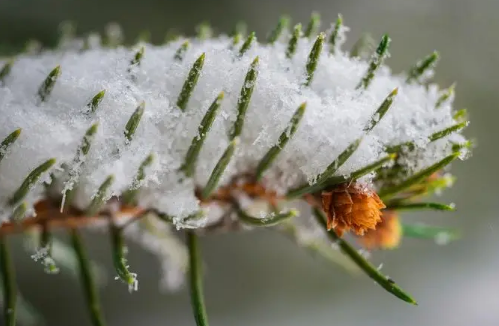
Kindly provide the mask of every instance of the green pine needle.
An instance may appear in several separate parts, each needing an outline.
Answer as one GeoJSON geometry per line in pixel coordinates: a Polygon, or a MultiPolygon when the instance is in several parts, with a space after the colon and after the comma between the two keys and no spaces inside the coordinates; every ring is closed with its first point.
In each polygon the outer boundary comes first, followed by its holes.
{"type": "MultiPolygon", "coordinates": [[[[346,241],[337,235],[334,230],[329,230],[327,234],[332,242],[338,245],[341,251],[347,256],[374,281],[386,290],[400,299],[413,305],[417,305],[417,302],[408,294],[404,291],[392,280],[388,277],[382,274],[353,247],[346,241]]],[[[325,216],[315,207],[313,211],[317,221],[325,230],[327,226],[325,216]]]]}
{"type": "Polygon", "coordinates": [[[387,97],[376,111],[372,116],[370,121],[366,127],[364,128],[364,132],[368,133],[369,132],[379,123],[386,113],[392,104],[396,95],[398,94],[398,88],[395,88],[387,97]]]}
{"type": "Polygon", "coordinates": [[[181,62],[183,59],[190,45],[190,43],[188,40],[181,44],[181,45],[174,55],[174,59],[181,62]]]}
{"type": "Polygon", "coordinates": [[[77,156],[79,156],[80,152],[82,155],[87,155],[90,149],[91,144],[95,135],[97,132],[99,124],[98,123],[94,123],[86,132],[84,136],[80,147],[77,152],[77,156]]]}
{"type": "Polygon", "coordinates": [[[199,40],[206,40],[212,37],[213,35],[213,30],[209,22],[203,22],[197,26],[196,29],[197,35],[196,35],[199,40]]]}
{"type": "Polygon", "coordinates": [[[454,95],[455,89],[456,84],[454,83],[447,89],[443,91],[441,95],[437,100],[435,106],[436,109],[438,109],[450,98],[454,95]]]}
{"type": "Polygon", "coordinates": [[[311,16],[311,18],[303,35],[303,37],[310,38],[315,35],[316,35],[319,29],[321,21],[320,20],[320,15],[317,13],[313,13],[311,16]]]}
{"type": "Polygon", "coordinates": [[[95,216],[105,202],[105,198],[107,194],[107,190],[110,188],[114,181],[114,177],[115,176],[111,175],[106,178],[106,179],[101,185],[98,190],[96,194],[94,196],[91,202],[85,211],[85,215],[91,217],[95,216]]]}
{"type": "Polygon", "coordinates": [[[359,146],[362,139],[358,139],[352,143],[327,167],[325,171],[318,175],[316,180],[314,184],[310,185],[305,185],[292,190],[288,192],[287,197],[289,198],[293,198],[309,193],[317,191],[325,187],[325,182],[331,178],[334,174],[348,159],[355,151],[359,146]]]}
{"type": "Polygon", "coordinates": [[[241,90],[240,95],[238,99],[237,108],[238,114],[229,138],[231,141],[235,138],[240,136],[244,125],[244,121],[246,114],[256,82],[258,75],[259,57],[256,57],[253,61],[247,73],[243,84],[241,90]]]}
{"type": "Polygon", "coordinates": [[[379,169],[384,165],[396,158],[396,154],[389,154],[381,159],[358,170],[353,172],[350,176],[333,176],[329,178],[322,183],[317,183],[310,185],[305,185],[294,189],[289,191],[286,196],[289,199],[293,199],[302,196],[306,194],[313,193],[321,190],[325,188],[340,184],[351,180],[355,180],[361,177],[379,169]]]}
{"type": "Polygon", "coordinates": [[[343,18],[341,14],[339,14],[337,19],[335,25],[334,29],[329,39],[330,49],[330,53],[334,55],[337,49],[337,44],[339,33],[343,25],[343,18]]]}
{"type": "Polygon", "coordinates": [[[376,72],[382,64],[384,60],[388,55],[388,51],[391,40],[388,35],[384,34],[382,38],[374,55],[369,65],[368,71],[359,84],[358,83],[357,89],[364,88],[362,89],[367,89],[370,84],[375,76],[376,72]]]}
{"type": "Polygon", "coordinates": [[[134,112],[128,121],[125,127],[124,134],[128,142],[132,142],[131,141],[134,135],[139,124],[145,109],[145,103],[144,101],[139,104],[139,105],[134,112]]]}
{"type": "Polygon", "coordinates": [[[47,100],[51,93],[54,87],[57,80],[61,73],[61,69],[60,66],[56,66],[49,74],[41,85],[38,90],[38,97],[40,102],[44,102],[47,100]]]}
{"type": "Polygon", "coordinates": [[[7,203],[11,206],[14,206],[23,200],[31,189],[33,188],[42,174],[46,172],[56,163],[56,159],[49,159],[40,165],[36,168],[26,177],[21,185],[12,196],[7,203]]]}
{"type": "Polygon", "coordinates": [[[239,52],[238,56],[241,57],[245,54],[256,40],[256,36],[255,32],[252,32],[247,38],[241,47],[239,51],[239,52]]]}
{"type": "Polygon", "coordinates": [[[148,30],[142,30],[139,34],[136,40],[136,43],[140,44],[141,43],[151,43],[151,32],[148,30]]]}
{"type": "Polygon", "coordinates": [[[15,274],[6,237],[4,235],[0,235],[0,264],[3,292],[3,310],[4,326],[16,326],[17,290],[17,286],[15,278],[15,274]]]}
{"type": "Polygon", "coordinates": [[[402,227],[403,236],[408,238],[425,239],[433,239],[437,241],[442,241],[443,244],[449,241],[456,240],[460,238],[460,233],[456,230],[450,228],[425,225],[420,224],[418,225],[403,224],[402,227]]]}
{"type": "Polygon", "coordinates": [[[70,234],[71,240],[79,265],[80,275],[82,280],[82,284],[85,295],[86,302],[88,307],[92,323],[93,326],[106,326],[101,310],[101,307],[98,296],[98,291],[95,283],[87,253],[83,245],[83,242],[79,233],[76,229],[72,229],[70,234]]]}
{"type": "MultiPolygon", "coordinates": [[[[77,150],[73,163],[76,167],[88,153],[89,151],[94,137],[97,132],[98,127],[98,123],[95,123],[87,130],[83,138],[82,142],[80,146],[77,150]]],[[[69,207],[72,203],[76,189],[76,182],[79,175],[80,169],[74,169],[69,172],[70,176],[74,179],[75,183],[73,184],[71,189],[66,190],[63,194],[64,201],[62,207],[61,207],[63,211],[69,207]]]]}
{"type": "Polygon", "coordinates": [[[363,138],[359,138],[352,143],[327,167],[325,171],[318,176],[316,183],[322,183],[334,175],[334,174],[348,159],[355,152],[359,146],[363,138]]]}
{"type": "Polygon", "coordinates": [[[122,229],[111,223],[109,229],[110,227],[111,242],[113,263],[118,276],[123,282],[129,286],[129,291],[131,292],[137,284],[136,275],[132,273],[128,270],[126,255],[127,249],[125,245],[122,229]]]}
{"type": "Polygon", "coordinates": [[[192,177],[194,173],[197,160],[202,147],[207,136],[212,126],[218,112],[221,104],[224,97],[224,93],[222,91],[213,102],[203,118],[198,128],[198,133],[193,137],[192,141],[185,158],[185,161],[181,169],[182,169],[187,177],[192,177]]]}
{"type": "Polygon", "coordinates": [[[286,212],[276,213],[272,213],[262,218],[252,216],[245,212],[241,207],[237,207],[237,214],[241,221],[249,225],[257,227],[267,227],[274,226],[286,220],[294,217],[299,215],[299,212],[296,210],[291,210],[286,212]]]}
{"type": "Polygon", "coordinates": [[[354,44],[350,52],[350,57],[355,58],[364,58],[368,56],[372,51],[375,45],[375,41],[370,34],[366,33],[365,33],[361,35],[361,36],[354,44]]]}
{"type": "Polygon", "coordinates": [[[469,140],[459,144],[458,143],[454,143],[452,147],[452,151],[454,152],[461,151],[463,149],[468,149],[472,148],[473,144],[473,143],[469,140]]]}
{"type": "Polygon", "coordinates": [[[230,143],[226,149],[217,163],[211,174],[207,183],[202,192],[202,198],[204,199],[208,198],[217,187],[221,177],[232,157],[239,141],[239,138],[235,137],[230,143]]]}
{"type": "Polygon", "coordinates": [[[174,29],[170,29],[166,32],[165,36],[164,41],[165,44],[171,43],[170,42],[178,40],[180,38],[180,34],[174,29]]]}
{"type": "Polygon", "coordinates": [[[0,84],[4,84],[5,83],[5,79],[10,73],[15,60],[11,59],[6,62],[5,63],[0,70],[0,84]]]}
{"type": "Polygon", "coordinates": [[[103,90],[99,92],[88,102],[90,103],[86,104],[90,111],[88,112],[92,113],[95,113],[98,107],[102,101],[105,95],[106,91],[107,90],[103,90]]]}
{"type": "Polygon", "coordinates": [[[239,21],[235,26],[231,34],[233,36],[239,34],[243,37],[247,34],[247,24],[243,21],[239,21]]]}
{"type": "Polygon", "coordinates": [[[405,190],[413,185],[418,183],[429,177],[429,176],[443,168],[459,157],[460,153],[453,153],[440,161],[425,169],[415,174],[399,184],[394,186],[384,188],[380,190],[378,194],[384,201],[389,198],[404,190],[405,190]]]}
{"type": "Polygon", "coordinates": [[[296,26],[295,24],[293,31],[292,36],[288,44],[288,46],[286,50],[286,57],[290,59],[292,58],[296,51],[297,46],[299,38],[302,36],[302,26],[301,24],[297,24],[296,26]]]}
{"type": "Polygon", "coordinates": [[[229,48],[233,49],[238,45],[243,37],[242,34],[238,33],[234,35],[233,36],[232,46],[229,48]]]}
{"type": "Polygon", "coordinates": [[[282,16],[279,20],[277,25],[268,36],[267,41],[270,44],[274,44],[288,27],[290,22],[290,18],[287,16],[282,16]]]}
{"type": "Polygon", "coordinates": [[[310,86],[321,54],[324,42],[326,36],[325,33],[320,33],[317,38],[310,52],[306,65],[306,82],[303,84],[306,86],[310,86]]]}
{"type": "Polygon", "coordinates": [[[27,211],[27,204],[26,202],[22,202],[20,205],[15,208],[11,216],[10,217],[10,221],[15,222],[13,223],[18,223],[23,220],[27,211]]]}
{"type": "Polygon", "coordinates": [[[435,133],[430,136],[429,138],[430,142],[433,142],[437,140],[445,137],[455,132],[459,131],[468,126],[469,122],[465,121],[466,122],[459,123],[443,130],[435,133]]]}
{"type": "MultiPolygon", "coordinates": [[[[17,290],[16,311],[16,319],[19,325],[28,326],[33,326],[46,325],[44,318],[40,314],[33,306],[33,305],[24,298],[19,290],[17,290]]],[[[0,296],[4,297],[3,285],[0,281],[0,296]]]]}
{"type": "Polygon", "coordinates": [[[453,118],[456,122],[463,122],[468,120],[468,114],[467,109],[464,108],[459,110],[454,113],[453,118]]]}
{"type": "Polygon", "coordinates": [[[416,210],[427,209],[443,211],[455,211],[455,209],[454,205],[449,205],[438,203],[429,202],[417,203],[412,203],[397,202],[393,203],[389,203],[386,205],[387,209],[394,210],[416,210]]]}
{"type": "Polygon", "coordinates": [[[0,144],[0,163],[6,155],[9,149],[18,138],[20,136],[22,128],[19,128],[14,131],[7,136],[0,144]]]}
{"type": "Polygon", "coordinates": [[[136,177],[135,177],[133,185],[122,195],[122,199],[125,204],[131,205],[135,203],[136,198],[138,194],[139,188],[140,183],[145,179],[145,169],[153,163],[154,159],[154,154],[151,154],[147,156],[145,160],[143,161],[139,167],[136,177]]]}
{"type": "MultiPolygon", "coordinates": [[[[427,138],[431,142],[438,140],[447,136],[455,132],[459,131],[468,126],[469,122],[465,121],[444,129],[440,131],[434,133],[427,138]]],[[[416,144],[412,142],[407,142],[400,144],[386,147],[386,151],[389,153],[399,153],[402,149],[406,148],[411,151],[416,148],[416,144]]]]}
{"type": "Polygon", "coordinates": [[[436,50],[434,52],[415,64],[410,70],[406,81],[408,83],[415,81],[416,81],[427,71],[434,68],[436,65],[439,59],[439,54],[436,50]]]}
{"type": "Polygon", "coordinates": [[[190,293],[193,312],[197,326],[209,326],[204,300],[202,276],[201,260],[198,239],[193,231],[187,231],[186,234],[189,256],[189,273],[190,293]]]}
{"type": "Polygon", "coordinates": [[[140,66],[141,61],[144,55],[145,49],[144,47],[141,47],[135,54],[133,58],[130,62],[129,69],[128,67],[128,72],[132,72],[130,71],[134,68],[132,67],[140,66]]]}
{"type": "Polygon", "coordinates": [[[189,100],[196,85],[202,70],[204,64],[205,56],[204,52],[194,63],[188,74],[188,75],[183,85],[183,87],[179,95],[177,102],[177,106],[183,111],[185,111],[189,100]]]}
{"type": "Polygon", "coordinates": [[[259,163],[256,169],[256,177],[257,181],[260,180],[264,173],[271,165],[278,155],[283,149],[294,134],[298,128],[298,126],[304,114],[306,107],[306,103],[302,103],[299,107],[295,112],[290,121],[287,127],[280,136],[276,145],[273,146],[265,155],[259,163]]]}

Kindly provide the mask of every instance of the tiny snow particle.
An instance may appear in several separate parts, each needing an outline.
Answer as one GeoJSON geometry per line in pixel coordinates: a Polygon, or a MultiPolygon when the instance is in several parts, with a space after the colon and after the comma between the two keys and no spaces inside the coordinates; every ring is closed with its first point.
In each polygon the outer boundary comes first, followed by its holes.
{"type": "Polygon", "coordinates": [[[444,232],[439,232],[435,237],[434,239],[436,244],[439,245],[446,245],[451,241],[452,237],[450,233],[448,232],[442,231],[444,232]]]}
{"type": "Polygon", "coordinates": [[[59,273],[59,268],[56,266],[55,261],[50,255],[50,248],[51,247],[47,246],[46,247],[40,248],[30,257],[36,262],[40,261],[41,263],[44,267],[44,271],[49,274],[55,274],[59,273]]]}

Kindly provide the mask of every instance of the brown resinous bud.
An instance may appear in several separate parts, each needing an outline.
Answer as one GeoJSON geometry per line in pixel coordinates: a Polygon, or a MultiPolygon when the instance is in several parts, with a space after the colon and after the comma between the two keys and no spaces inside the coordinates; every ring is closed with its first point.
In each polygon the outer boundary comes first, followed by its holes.
{"type": "Polygon", "coordinates": [[[362,236],[369,230],[376,229],[377,224],[381,222],[381,209],[386,207],[375,191],[365,187],[356,183],[344,183],[322,192],[322,207],[327,216],[327,226],[328,230],[334,229],[338,236],[342,236],[344,232],[352,230],[356,234],[362,236]]]}

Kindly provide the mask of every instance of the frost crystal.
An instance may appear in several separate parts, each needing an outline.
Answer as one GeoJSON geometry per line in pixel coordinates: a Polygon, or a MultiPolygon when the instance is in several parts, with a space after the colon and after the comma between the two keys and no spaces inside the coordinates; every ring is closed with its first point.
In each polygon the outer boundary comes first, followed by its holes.
{"type": "Polygon", "coordinates": [[[49,250],[50,250],[49,246],[45,246],[47,247],[40,248],[30,257],[36,262],[40,261],[44,267],[44,271],[49,274],[55,274],[59,273],[59,268],[55,265],[55,261],[50,255],[49,250]]]}

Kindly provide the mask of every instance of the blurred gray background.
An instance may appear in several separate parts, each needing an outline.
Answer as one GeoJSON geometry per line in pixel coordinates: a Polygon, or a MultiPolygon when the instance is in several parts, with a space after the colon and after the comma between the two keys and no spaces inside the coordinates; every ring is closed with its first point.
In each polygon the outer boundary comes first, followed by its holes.
{"type": "MultiPolygon", "coordinates": [[[[451,225],[463,229],[464,240],[440,247],[431,241],[405,240],[398,251],[374,253],[373,262],[384,263],[383,270],[418,299],[419,307],[407,305],[388,294],[363,275],[355,277],[319,259],[311,257],[286,239],[268,231],[202,238],[206,271],[206,297],[211,326],[242,325],[394,325],[480,325],[499,325],[499,262],[498,183],[498,122],[499,118],[498,20],[499,0],[375,0],[371,1],[225,0],[166,0],[0,0],[0,44],[21,48],[27,39],[35,38],[49,44],[56,42],[58,22],[69,19],[78,23],[78,32],[101,31],[110,20],[120,23],[129,39],[134,40],[142,30],[150,29],[153,41],[162,41],[167,30],[173,28],[191,35],[196,24],[207,20],[220,32],[229,32],[239,20],[245,20],[262,40],[283,12],[289,14],[294,22],[306,23],[312,11],[320,12],[323,22],[322,29],[327,29],[338,13],[343,13],[346,26],[351,27],[347,49],[364,32],[370,32],[377,40],[385,31],[392,37],[391,58],[386,62],[396,71],[402,71],[433,50],[439,50],[442,58],[438,66],[436,80],[445,87],[457,80],[456,108],[468,107],[472,122],[465,133],[478,144],[471,159],[453,166],[458,182],[439,200],[458,204],[458,212],[449,214],[428,212],[404,215],[406,220],[422,221],[451,225]]],[[[129,261],[140,276],[140,291],[130,296],[122,284],[112,281],[100,292],[110,326],[194,325],[186,289],[176,294],[160,294],[157,288],[158,266],[154,257],[131,245],[129,261]]],[[[16,254],[19,284],[26,297],[43,312],[49,326],[79,326],[90,325],[79,286],[68,277],[51,277],[40,272],[40,267],[19,249],[16,254]]],[[[93,257],[111,267],[108,239],[93,233],[87,237],[93,257]]]]}

